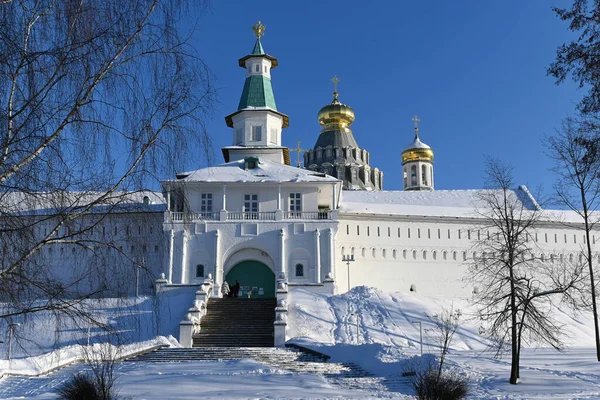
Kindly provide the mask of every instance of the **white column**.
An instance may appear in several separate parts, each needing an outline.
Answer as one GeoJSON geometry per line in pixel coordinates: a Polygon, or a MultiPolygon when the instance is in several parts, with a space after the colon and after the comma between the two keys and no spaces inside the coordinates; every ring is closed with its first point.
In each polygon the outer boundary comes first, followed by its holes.
{"type": "Polygon", "coordinates": [[[279,236],[280,234],[280,272],[283,273],[287,274],[286,267],[286,263],[285,258],[286,260],[285,247],[285,233],[284,229],[280,229],[279,236]]]}
{"type": "Polygon", "coordinates": [[[224,183],[222,186],[222,211],[226,211],[226,186],[224,183]]]}
{"type": "Polygon", "coordinates": [[[215,265],[214,276],[215,288],[219,288],[224,278],[223,276],[223,267],[221,264],[222,261],[220,245],[221,245],[220,233],[218,229],[215,232],[215,265]]]}
{"type": "Polygon", "coordinates": [[[337,199],[337,184],[334,183],[332,187],[333,189],[333,201],[332,210],[334,210],[336,209],[337,199]]]}
{"type": "Polygon", "coordinates": [[[316,278],[316,282],[319,283],[321,282],[321,271],[320,250],[320,233],[318,229],[316,229],[314,233],[315,241],[315,258],[316,278]]]}
{"type": "Polygon", "coordinates": [[[333,278],[334,254],[334,242],[333,231],[330,227],[327,231],[327,236],[328,242],[327,240],[328,252],[327,251],[328,259],[328,265],[325,271],[325,275],[326,277],[329,273],[333,278]]]}
{"type": "Polygon", "coordinates": [[[188,256],[189,252],[188,245],[190,235],[187,229],[185,227],[181,235],[183,235],[182,240],[182,251],[181,268],[181,272],[180,283],[184,284],[189,282],[188,269],[188,256]]]}
{"type": "Polygon", "coordinates": [[[169,239],[168,270],[168,274],[167,278],[169,283],[172,283],[173,274],[174,252],[174,230],[172,225],[171,228],[169,232],[169,239]]]}
{"type": "Polygon", "coordinates": [[[277,206],[277,211],[282,210],[281,205],[281,186],[279,183],[278,188],[277,206]]]}

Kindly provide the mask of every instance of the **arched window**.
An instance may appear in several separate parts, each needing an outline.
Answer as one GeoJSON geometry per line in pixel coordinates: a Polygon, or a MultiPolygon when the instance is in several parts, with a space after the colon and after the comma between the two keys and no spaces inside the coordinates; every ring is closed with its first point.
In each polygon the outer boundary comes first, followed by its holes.
{"type": "Polygon", "coordinates": [[[437,260],[437,251],[434,250],[432,254],[433,260],[437,260]]]}
{"type": "Polygon", "coordinates": [[[422,184],[426,186],[428,185],[427,180],[426,167],[427,166],[423,165],[421,167],[421,178],[422,184]]]}
{"type": "Polygon", "coordinates": [[[425,261],[427,258],[427,251],[425,250],[422,252],[422,256],[425,261]]]}
{"type": "Polygon", "coordinates": [[[443,256],[443,260],[447,260],[447,252],[445,251],[443,251],[442,256],[443,256]]]}
{"type": "Polygon", "coordinates": [[[397,257],[397,251],[394,249],[392,254],[394,259],[398,258],[397,257]]]}
{"type": "Polygon", "coordinates": [[[404,187],[407,187],[408,185],[408,173],[406,168],[405,167],[403,173],[404,183],[404,187]]]}
{"type": "Polygon", "coordinates": [[[417,186],[417,168],[414,164],[412,167],[411,165],[411,186],[417,186]]]}
{"type": "Polygon", "coordinates": [[[416,260],[417,256],[417,251],[415,250],[413,250],[412,255],[414,257],[412,258],[416,260]]]}
{"type": "Polygon", "coordinates": [[[403,259],[406,259],[407,257],[407,251],[405,250],[403,250],[402,255],[403,255],[403,259]]]}
{"type": "Polygon", "coordinates": [[[382,249],[382,257],[385,258],[386,258],[386,249],[382,249]]]}
{"type": "Polygon", "coordinates": [[[303,277],[304,275],[304,268],[303,264],[296,264],[295,269],[295,276],[298,277],[303,277]]]}
{"type": "Polygon", "coordinates": [[[143,204],[147,204],[146,205],[150,204],[150,198],[148,196],[144,196],[143,199],[143,204]]]}
{"type": "Polygon", "coordinates": [[[200,264],[196,265],[196,277],[204,277],[204,266],[203,264],[200,264]]]}

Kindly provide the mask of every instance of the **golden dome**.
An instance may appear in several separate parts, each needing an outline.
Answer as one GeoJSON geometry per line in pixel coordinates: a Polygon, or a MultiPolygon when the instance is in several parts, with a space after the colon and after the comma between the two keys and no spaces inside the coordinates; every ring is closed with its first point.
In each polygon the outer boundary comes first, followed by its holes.
{"type": "Polygon", "coordinates": [[[318,116],[318,121],[323,127],[322,132],[334,130],[346,130],[354,122],[355,116],[354,112],[352,108],[338,101],[338,93],[334,91],[334,100],[329,104],[320,109],[318,116]]]}
{"type": "Polygon", "coordinates": [[[433,162],[434,154],[431,147],[420,141],[418,134],[418,129],[416,129],[415,139],[402,151],[402,164],[412,161],[424,161],[433,162]]]}

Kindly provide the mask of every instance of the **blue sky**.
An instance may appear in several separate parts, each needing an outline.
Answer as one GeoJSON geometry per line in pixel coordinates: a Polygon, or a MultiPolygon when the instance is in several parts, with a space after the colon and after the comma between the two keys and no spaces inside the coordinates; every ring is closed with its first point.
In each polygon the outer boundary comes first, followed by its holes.
{"type": "MultiPolygon", "coordinates": [[[[553,133],[563,117],[573,112],[582,94],[571,81],[558,87],[544,70],[553,60],[557,46],[571,38],[566,25],[553,14],[551,6],[567,7],[571,0],[486,1],[476,0],[444,1],[262,1],[214,0],[211,8],[200,16],[191,42],[214,74],[220,102],[207,126],[213,140],[215,160],[222,163],[220,147],[232,144],[232,131],[225,125],[224,116],[236,110],[246,74],[236,61],[251,52],[255,40],[250,26],[260,19],[267,27],[262,42],[266,52],[279,59],[279,66],[271,74],[278,110],[290,116],[290,127],[283,131],[283,144],[294,148],[300,139],[302,148],[312,148],[320,132],[316,116],[320,108],[331,101],[333,88],[330,80],[335,73],[341,80],[338,89],[341,101],[355,109],[356,122],[351,126],[359,146],[371,152],[371,165],[384,171],[384,189],[401,190],[400,152],[414,138],[412,116],[419,115],[421,139],[435,151],[435,189],[466,189],[483,187],[484,154],[496,157],[515,166],[515,184],[525,184],[534,189],[541,185],[548,194],[555,180],[541,140],[544,135],[553,133]]],[[[190,160],[189,168],[202,167],[206,161],[190,160]]]]}

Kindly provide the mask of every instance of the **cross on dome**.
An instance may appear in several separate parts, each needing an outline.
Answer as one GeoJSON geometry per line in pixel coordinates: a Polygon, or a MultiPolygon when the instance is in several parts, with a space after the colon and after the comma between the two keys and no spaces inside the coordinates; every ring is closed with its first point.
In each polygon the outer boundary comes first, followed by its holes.
{"type": "Polygon", "coordinates": [[[297,148],[292,150],[297,151],[297,166],[300,167],[301,165],[300,154],[308,151],[309,150],[302,149],[300,146],[301,141],[299,139],[297,142],[297,148]]]}
{"type": "Polygon", "coordinates": [[[330,80],[333,82],[334,86],[334,100],[338,100],[337,85],[340,81],[340,80],[335,74],[334,77],[330,80]]]}
{"type": "Polygon", "coordinates": [[[420,120],[416,114],[412,119],[414,123],[415,135],[418,139],[419,124],[420,120]]]}

